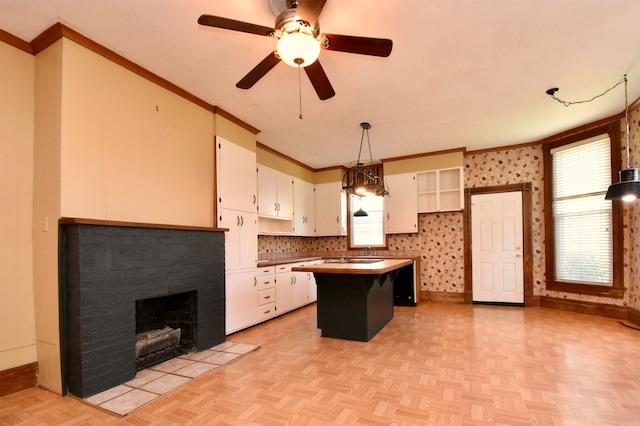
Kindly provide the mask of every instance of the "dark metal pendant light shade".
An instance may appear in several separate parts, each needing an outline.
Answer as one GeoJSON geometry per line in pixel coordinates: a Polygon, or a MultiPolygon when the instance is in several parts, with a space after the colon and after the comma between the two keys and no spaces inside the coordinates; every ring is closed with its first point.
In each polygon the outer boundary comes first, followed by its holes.
{"type": "Polygon", "coordinates": [[[640,198],[640,190],[639,169],[630,167],[630,129],[628,115],[627,81],[626,74],[624,77],[625,99],[625,112],[626,134],[626,145],[627,167],[619,172],[620,178],[620,182],[612,184],[609,188],[605,196],[605,200],[621,200],[629,202],[640,198]]]}
{"type": "Polygon", "coordinates": [[[620,182],[612,184],[608,189],[605,199],[610,200],[616,200],[631,201],[640,198],[640,191],[639,168],[627,168],[620,171],[620,182]]]}
{"type": "Polygon", "coordinates": [[[361,208],[363,207],[360,207],[355,213],[354,211],[354,216],[357,217],[367,217],[368,215],[368,213],[361,208]]]}

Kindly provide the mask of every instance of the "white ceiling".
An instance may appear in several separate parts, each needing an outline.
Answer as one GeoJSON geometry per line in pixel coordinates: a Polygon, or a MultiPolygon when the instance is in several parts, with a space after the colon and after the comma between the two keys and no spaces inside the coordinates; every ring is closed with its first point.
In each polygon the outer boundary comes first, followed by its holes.
{"type": "Polygon", "coordinates": [[[303,120],[299,119],[298,71],[281,62],[250,90],[237,89],[234,84],[275,48],[276,39],[197,25],[197,18],[204,13],[272,27],[276,19],[268,0],[0,0],[0,28],[28,42],[58,21],[206,101],[221,108],[260,130],[258,141],[314,168],[350,163],[357,158],[363,120],[371,123],[370,137],[374,160],[461,147],[474,150],[535,141],[624,111],[623,85],[592,102],[565,107],[544,93],[548,88],[559,87],[558,98],[571,101],[586,100],[602,93],[628,74],[630,103],[640,97],[640,0],[328,0],[320,18],[321,32],[393,39],[392,55],[383,58],[329,51],[321,51],[320,60],[337,96],[320,102],[303,71],[301,88],[303,120]]]}

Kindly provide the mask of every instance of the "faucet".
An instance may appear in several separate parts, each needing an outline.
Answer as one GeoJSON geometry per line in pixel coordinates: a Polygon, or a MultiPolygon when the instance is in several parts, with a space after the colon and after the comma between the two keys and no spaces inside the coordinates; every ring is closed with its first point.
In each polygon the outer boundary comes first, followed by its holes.
{"type": "Polygon", "coordinates": [[[366,247],[364,250],[364,256],[369,256],[370,254],[370,247],[366,247]]]}

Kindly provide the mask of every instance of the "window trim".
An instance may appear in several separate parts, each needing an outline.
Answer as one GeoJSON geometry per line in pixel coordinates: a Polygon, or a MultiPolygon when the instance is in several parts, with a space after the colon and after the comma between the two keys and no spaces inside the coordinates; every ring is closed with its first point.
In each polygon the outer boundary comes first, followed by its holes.
{"type": "Polygon", "coordinates": [[[551,150],[566,145],[603,134],[608,134],[610,140],[611,158],[611,174],[612,182],[618,182],[618,175],[621,165],[621,144],[620,125],[618,119],[578,133],[554,140],[543,145],[544,160],[545,250],[546,290],[592,295],[604,297],[623,298],[625,290],[623,280],[623,221],[621,201],[617,200],[612,201],[612,251],[613,264],[612,269],[612,286],[589,284],[584,284],[555,280],[554,273],[555,254],[554,249],[554,227],[552,203],[552,165],[551,150]]]}

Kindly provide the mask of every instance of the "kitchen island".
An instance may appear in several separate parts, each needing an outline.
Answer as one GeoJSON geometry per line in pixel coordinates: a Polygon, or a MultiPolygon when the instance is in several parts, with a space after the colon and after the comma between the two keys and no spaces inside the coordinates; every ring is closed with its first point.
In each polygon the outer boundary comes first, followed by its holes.
{"type": "Polygon", "coordinates": [[[413,265],[414,259],[374,259],[358,258],[356,259],[339,259],[327,261],[323,264],[294,267],[291,271],[312,272],[315,276],[317,287],[317,323],[323,337],[328,337],[359,341],[370,341],[393,317],[394,295],[394,279],[402,267],[413,265]]]}

